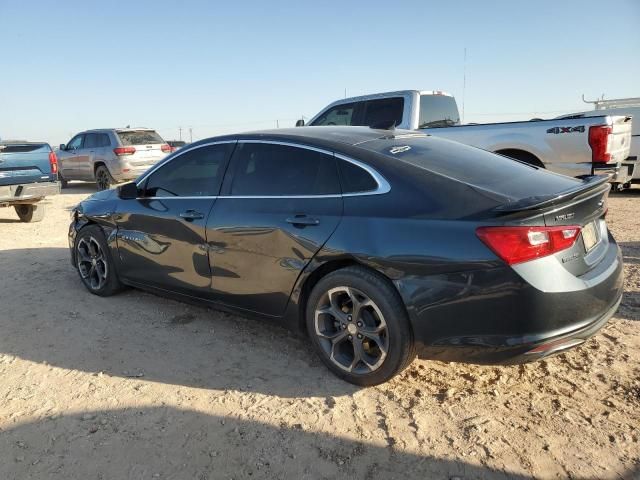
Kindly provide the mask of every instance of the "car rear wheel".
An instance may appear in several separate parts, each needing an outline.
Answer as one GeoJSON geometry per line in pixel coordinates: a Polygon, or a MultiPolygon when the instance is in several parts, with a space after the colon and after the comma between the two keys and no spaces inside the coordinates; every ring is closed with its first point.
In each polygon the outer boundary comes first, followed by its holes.
{"type": "Polygon", "coordinates": [[[20,204],[14,206],[16,212],[20,220],[20,221],[28,223],[39,222],[43,220],[45,213],[45,206],[36,204],[20,204]]]}
{"type": "Polygon", "coordinates": [[[87,289],[92,293],[101,296],[109,296],[119,291],[122,287],[115,270],[112,257],[104,236],[100,227],[96,225],[92,225],[84,228],[79,232],[76,238],[74,250],[76,267],[82,281],[87,289]]]}
{"type": "Polygon", "coordinates": [[[106,167],[102,165],[97,167],[95,174],[97,189],[99,191],[105,190],[110,188],[116,183],[106,167]]]}
{"type": "Polygon", "coordinates": [[[308,333],[314,347],[323,361],[334,374],[351,383],[362,386],[377,385],[390,379],[409,365],[415,356],[413,334],[404,305],[397,292],[386,278],[366,268],[354,266],[332,272],[317,283],[310,294],[306,310],[306,324],[308,333]]]}

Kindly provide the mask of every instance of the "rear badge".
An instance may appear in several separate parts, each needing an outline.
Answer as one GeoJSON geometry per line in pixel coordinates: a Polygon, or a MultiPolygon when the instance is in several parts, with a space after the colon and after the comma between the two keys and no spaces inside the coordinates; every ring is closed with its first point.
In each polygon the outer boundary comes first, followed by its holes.
{"type": "Polygon", "coordinates": [[[576,259],[579,257],[579,253],[573,253],[573,254],[567,257],[563,257],[561,261],[563,262],[561,263],[566,263],[576,259]]]}
{"type": "Polygon", "coordinates": [[[556,215],[554,219],[556,222],[561,221],[572,219],[575,217],[575,213],[568,213],[566,214],[556,215]]]}

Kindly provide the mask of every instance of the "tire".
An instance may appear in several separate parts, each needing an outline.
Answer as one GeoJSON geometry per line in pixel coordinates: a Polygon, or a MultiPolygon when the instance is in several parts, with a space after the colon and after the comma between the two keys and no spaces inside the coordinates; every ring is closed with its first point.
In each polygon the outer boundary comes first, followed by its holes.
{"type": "Polygon", "coordinates": [[[30,223],[39,222],[43,220],[45,213],[45,205],[31,204],[20,204],[14,206],[16,212],[21,222],[30,223]]]}
{"type": "Polygon", "coordinates": [[[321,279],[313,288],[308,298],[305,315],[307,331],[313,347],[327,367],[336,375],[346,381],[359,386],[372,386],[386,382],[407,367],[415,357],[414,337],[405,307],[399,295],[388,279],[377,273],[363,267],[353,266],[334,271],[321,279]],[[358,304],[366,305],[354,308],[358,304]],[[360,359],[356,359],[357,352],[360,359]]]}
{"type": "Polygon", "coordinates": [[[100,296],[110,296],[120,291],[123,287],[117,275],[112,257],[101,228],[95,224],[82,228],[77,234],[74,246],[74,258],[77,271],[83,283],[90,293],[100,296]]]}
{"type": "Polygon", "coordinates": [[[105,165],[101,165],[96,168],[95,174],[97,190],[99,191],[106,190],[112,187],[116,182],[110,174],[108,170],[105,165]]]}
{"type": "Polygon", "coordinates": [[[58,173],[58,179],[60,183],[61,189],[66,189],[68,186],[68,180],[64,179],[61,173],[59,171],[58,173]]]}

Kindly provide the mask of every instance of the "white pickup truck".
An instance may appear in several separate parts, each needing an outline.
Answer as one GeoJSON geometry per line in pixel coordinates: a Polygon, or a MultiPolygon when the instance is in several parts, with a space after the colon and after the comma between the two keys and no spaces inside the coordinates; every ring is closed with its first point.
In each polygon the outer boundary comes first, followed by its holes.
{"type": "MultiPolygon", "coordinates": [[[[580,177],[601,173],[610,175],[610,181],[616,188],[630,181],[626,169],[621,168],[622,162],[628,157],[631,138],[631,118],[627,116],[614,116],[608,115],[589,117],[482,124],[461,125],[457,105],[453,96],[440,91],[406,90],[342,99],[330,104],[308,122],[309,126],[335,125],[362,125],[377,128],[395,128],[424,131],[435,136],[443,137],[504,155],[569,176],[580,177]]],[[[297,126],[305,125],[303,121],[298,121],[297,126]]]]}

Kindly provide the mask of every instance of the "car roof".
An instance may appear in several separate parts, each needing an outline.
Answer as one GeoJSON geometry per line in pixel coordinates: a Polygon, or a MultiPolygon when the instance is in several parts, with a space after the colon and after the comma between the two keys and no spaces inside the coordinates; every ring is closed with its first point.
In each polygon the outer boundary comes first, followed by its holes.
{"type": "Polygon", "coordinates": [[[372,140],[402,138],[408,136],[414,137],[416,136],[425,137],[430,135],[409,130],[384,130],[358,126],[312,126],[308,127],[302,127],[266,130],[255,131],[221,137],[214,137],[199,141],[198,144],[221,140],[267,140],[298,143],[326,147],[344,145],[355,146],[372,140]]]}
{"type": "Polygon", "coordinates": [[[118,132],[137,131],[155,131],[154,129],[145,127],[134,127],[132,128],[101,128],[85,130],[78,133],[82,134],[91,133],[100,133],[112,131],[118,132]]]}

